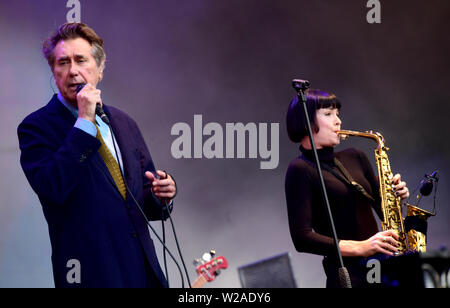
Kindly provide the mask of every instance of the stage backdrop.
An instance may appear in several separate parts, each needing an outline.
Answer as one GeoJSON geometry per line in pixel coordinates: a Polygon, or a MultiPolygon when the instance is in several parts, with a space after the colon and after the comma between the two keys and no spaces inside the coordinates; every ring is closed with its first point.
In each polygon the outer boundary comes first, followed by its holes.
{"type": "MultiPolygon", "coordinates": [[[[293,78],[308,79],[313,87],[334,92],[342,99],[342,128],[357,130],[377,130],[385,136],[393,170],[402,174],[412,192],[426,173],[439,170],[440,179],[436,200],[438,215],[430,219],[428,249],[432,251],[449,245],[449,131],[450,43],[448,37],[450,6],[448,0],[368,1],[231,0],[223,1],[192,0],[130,1],[95,1],[18,0],[0,1],[0,171],[0,287],[52,287],[51,252],[47,226],[38,199],[29,186],[20,167],[16,127],[24,117],[47,103],[56,89],[47,64],[40,51],[42,40],[67,20],[80,20],[92,26],[104,39],[107,57],[104,79],[100,86],[104,103],[122,108],[136,120],[142,131],[157,167],[171,172],[177,180],[179,191],[175,203],[173,218],[191,280],[196,276],[192,260],[212,248],[227,258],[230,266],[209,287],[240,287],[237,267],[285,252],[290,253],[297,283],[301,287],[320,287],[326,285],[320,256],[296,253],[290,238],[284,192],[284,175],[289,162],[299,154],[297,146],[288,140],[285,125],[286,107],[295,93],[290,84],[293,78]],[[249,129],[245,138],[233,137],[232,129],[249,129]]],[[[367,140],[345,141],[338,149],[354,146],[364,149],[372,161],[375,144],[367,140]]],[[[181,287],[179,275],[172,261],[168,261],[171,287],[181,287]]],[[[431,195],[420,202],[423,207],[431,211],[433,199],[431,195]]],[[[170,234],[167,245],[176,252],[174,241],[170,234]]],[[[158,254],[162,256],[161,244],[156,243],[158,254]]],[[[161,231],[160,223],[154,223],[156,230],[161,231]]]]}

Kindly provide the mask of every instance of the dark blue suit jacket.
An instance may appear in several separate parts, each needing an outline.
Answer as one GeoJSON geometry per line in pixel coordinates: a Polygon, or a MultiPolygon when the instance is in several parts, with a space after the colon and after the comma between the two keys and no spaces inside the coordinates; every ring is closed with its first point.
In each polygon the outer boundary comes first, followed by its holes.
{"type": "MultiPolygon", "coordinates": [[[[146,221],[128,193],[126,203],[122,198],[107,168],[98,152],[101,143],[95,138],[74,126],[76,119],[68,109],[54,96],[47,105],[26,117],[18,128],[18,133],[21,152],[21,165],[30,184],[39,197],[48,226],[52,248],[52,259],[55,287],[167,287],[167,283],[158,262],[153,242],[150,236],[146,221]],[[79,262],[81,283],[70,283],[66,277],[73,274],[74,265],[67,262],[74,259],[79,262]]],[[[145,171],[155,172],[155,168],[144,140],[135,122],[127,115],[117,108],[104,106],[105,113],[108,115],[122,155],[125,177],[128,186],[150,220],[167,219],[162,213],[162,207],[151,191],[150,184],[144,175],[145,171]]]]}

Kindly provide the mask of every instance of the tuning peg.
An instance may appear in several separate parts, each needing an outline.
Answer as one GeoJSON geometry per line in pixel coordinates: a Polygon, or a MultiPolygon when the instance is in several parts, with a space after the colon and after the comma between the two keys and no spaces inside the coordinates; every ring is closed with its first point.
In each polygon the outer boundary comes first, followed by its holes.
{"type": "Polygon", "coordinates": [[[209,262],[212,258],[211,254],[209,253],[204,253],[202,257],[202,258],[205,262],[209,262]]]}
{"type": "Polygon", "coordinates": [[[204,261],[200,259],[197,258],[196,260],[195,258],[193,262],[194,266],[197,266],[201,264],[204,264],[204,261]]]}

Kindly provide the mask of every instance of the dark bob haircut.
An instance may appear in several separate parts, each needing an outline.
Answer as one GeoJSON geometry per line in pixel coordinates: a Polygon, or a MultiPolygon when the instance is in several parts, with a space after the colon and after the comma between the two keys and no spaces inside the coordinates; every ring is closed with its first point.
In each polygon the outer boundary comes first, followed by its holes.
{"type": "MultiPolygon", "coordinates": [[[[311,127],[316,134],[319,130],[319,129],[316,123],[316,110],[323,108],[327,108],[331,107],[339,109],[341,108],[341,104],[337,97],[334,94],[315,89],[310,89],[305,92],[307,98],[306,105],[309,118],[311,122],[311,127]]],[[[308,135],[307,128],[307,124],[305,118],[304,109],[301,102],[298,99],[297,94],[292,100],[289,106],[287,114],[287,129],[290,140],[295,143],[301,142],[304,137],[308,135]]]]}

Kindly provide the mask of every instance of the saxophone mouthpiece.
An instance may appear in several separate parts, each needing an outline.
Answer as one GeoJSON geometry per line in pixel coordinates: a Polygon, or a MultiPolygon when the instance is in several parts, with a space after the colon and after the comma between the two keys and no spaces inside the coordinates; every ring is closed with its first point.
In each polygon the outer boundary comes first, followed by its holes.
{"type": "Polygon", "coordinates": [[[345,140],[349,138],[349,135],[344,132],[346,131],[341,130],[340,129],[337,133],[339,137],[343,140],[345,140]]]}

